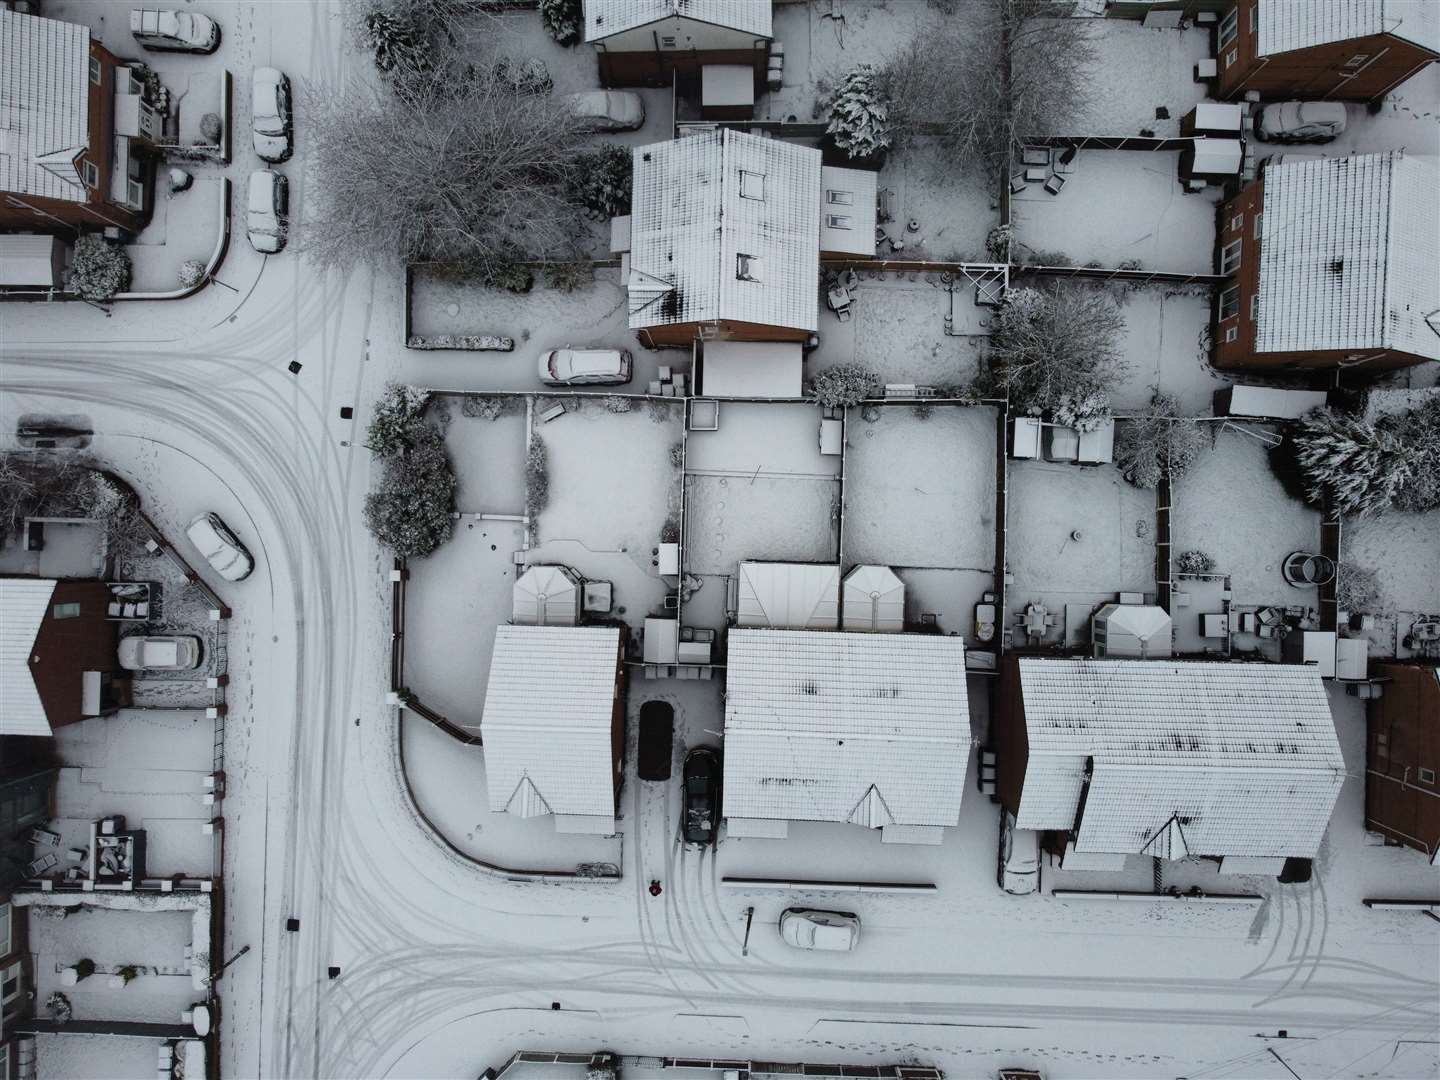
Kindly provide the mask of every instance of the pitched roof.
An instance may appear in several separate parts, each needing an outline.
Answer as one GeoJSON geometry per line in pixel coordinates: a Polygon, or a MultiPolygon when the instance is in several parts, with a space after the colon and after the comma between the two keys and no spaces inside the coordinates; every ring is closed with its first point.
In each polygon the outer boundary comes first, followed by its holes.
{"type": "Polygon", "coordinates": [[[1180,826],[1188,852],[1207,855],[1314,856],[1345,777],[1345,766],[1321,677],[1312,666],[1142,660],[1073,660],[1023,657],[1018,660],[1029,752],[1016,824],[1025,829],[1072,829],[1084,793],[1076,850],[1123,853],[1155,852],[1174,841],[1171,818],[1180,826]],[[1094,762],[1088,790],[1083,782],[1088,759],[1094,762]]]}
{"type": "Polygon", "coordinates": [[[1260,352],[1389,348],[1440,361],[1440,323],[1434,313],[1440,306],[1440,208],[1434,194],[1440,187],[1440,172],[1432,161],[1386,152],[1335,158],[1305,158],[1268,167],[1263,183],[1256,348],[1260,352]]]}
{"type": "Polygon", "coordinates": [[[0,735],[51,736],[52,729],[30,668],[32,652],[51,597],[57,584],[56,580],[0,578],[0,735]]]}
{"type": "Polygon", "coordinates": [[[584,0],[585,41],[595,41],[666,18],[682,17],[740,31],[758,37],[770,37],[772,32],[771,0],[584,0]]]}
{"type": "Polygon", "coordinates": [[[839,625],[839,569],[837,565],[795,563],[744,562],[739,565],[736,618],[738,626],[777,629],[836,629],[839,625]]]}
{"type": "Polygon", "coordinates": [[[0,9],[0,190],[82,203],[88,196],[75,165],[76,158],[89,146],[89,30],[84,26],[0,9]]]}
{"type": "Polygon", "coordinates": [[[611,727],[620,641],[618,627],[512,626],[497,629],[481,725],[490,810],[533,816],[546,813],[614,818],[615,804],[611,727]]]}
{"type": "Polygon", "coordinates": [[[733,629],[729,635],[726,691],[724,805],[726,817],[851,822],[868,826],[901,825],[953,826],[957,823],[971,741],[963,642],[959,637],[920,635],[733,629]]]}
{"type": "Polygon", "coordinates": [[[1257,12],[1257,54],[1265,56],[1383,33],[1387,33],[1440,53],[1440,9],[1432,0],[1265,0],[1260,0],[1257,12]]]}
{"type": "Polygon", "coordinates": [[[628,326],[636,328],[725,319],[813,331],[818,327],[820,184],[821,152],[816,149],[724,129],[634,148],[628,326]]]}

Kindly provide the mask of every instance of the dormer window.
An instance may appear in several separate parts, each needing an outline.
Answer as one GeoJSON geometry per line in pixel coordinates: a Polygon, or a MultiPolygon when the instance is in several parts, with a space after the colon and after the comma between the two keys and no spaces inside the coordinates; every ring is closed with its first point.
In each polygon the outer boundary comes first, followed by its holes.
{"type": "Polygon", "coordinates": [[[764,202],[765,198],[765,174],[740,169],[740,194],[741,198],[764,202]]]}
{"type": "Polygon", "coordinates": [[[739,281],[761,282],[763,278],[763,261],[760,257],[746,254],[737,254],[737,265],[736,276],[739,281]]]}
{"type": "Polygon", "coordinates": [[[851,206],[854,202],[854,196],[852,192],[839,190],[826,190],[826,201],[828,205],[836,205],[851,206]]]}
{"type": "Polygon", "coordinates": [[[827,227],[831,229],[844,230],[848,230],[852,229],[852,217],[845,215],[831,214],[827,214],[825,219],[827,227]]]}

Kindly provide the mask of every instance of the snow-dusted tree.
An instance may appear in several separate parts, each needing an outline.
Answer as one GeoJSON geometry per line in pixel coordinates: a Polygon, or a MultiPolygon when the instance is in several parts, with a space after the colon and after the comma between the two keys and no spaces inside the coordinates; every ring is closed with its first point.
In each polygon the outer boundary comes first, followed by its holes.
{"type": "Polygon", "coordinates": [[[1440,508],[1440,393],[1432,393],[1422,405],[1403,413],[1383,418],[1378,423],[1391,429],[1402,443],[1415,449],[1418,459],[1410,477],[1396,492],[1394,503],[1396,509],[1413,512],[1426,512],[1440,508]]]}
{"type": "Polygon", "coordinates": [[[1141,489],[1154,489],[1167,472],[1174,481],[1184,475],[1205,446],[1206,434],[1194,421],[1182,419],[1178,399],[1157,391],[1152,397],[1148,414],[1127,419],[1116,424],[1115,465],[1128,482],[1141,489]]]}
{"type": "Polygon", "coordinates": [[[414,77],[429,74],[434,62],[423,38],[423,32],[415,26],[407,11],[377,8],[365,14],[363,20],[365,42],[371,53],[377,69],[390,81],[397,84],[414,77]]]}
{"type": "Polygon", "coordinates": [[[367,526],[376,538],[402,558],[419,558],[432,553],[451,535],[452,523],[451,517],[456,481],[441,432],[432,424],[422,422],[411,433],[411,446],[403,452],[387,457],[378,489],[367,495],[364,511],[367,526]]]}
{"type": "Polygon", "coordinates": [[[1214,569],[1215,563],[1213,557],[1204,551],[1191,549],[1184,552],[1176,559],[1175,569],[1180,574],[1199,576],[1207,575],[1214,569]]]}
{"type": "Polygon", "coordinates": [[[1388,509],[1397,494],[1424,464],[1423,450],[1402,440],[1391,424],[1377,424],[1356,416],[1322,408],[1306,415],[1293,437],[1294,453],[1310,501],[1320,504],[1328,497],[1341,515],[1363,517],[1388,509]]]}
{"type": "Polygon", "coordinates": [[[846,407],[853,406],[873,395],[879,384],[879,378],[874,372],[858,364],[842,364],[820,371],[811,380],[811,397],[820,404],[827,407],[846,407]]]}
{"type": "Polygon", "coordinates": [[[581,0],[540,0],[540,13],[543,25],[549,35],[561,46],[572,46],[581,40],[583,24],[583,14],[581,0]]]}
{"type": "Polygon", "coordinates": [[[1074,123],[1092,92],[1097,54],[1091,38],[1090,20],[1069,18],[1069,6],[1050,0],[967,0],[961,15],[934,14],[919,27],[913,38],[884,64],[883,83],[891,102],[891,118],[898,143],[922,134],[938,134],[959,160],[976,159],[1001,170],[1026,137],[1073,131],[1074,123]]]}
{"type": "Polygon", "coordinates": [[[829,101],[830,116],[826,132],[833,143],[853,161],[876,161],[892,143],[888,103],[877,68],[868,64],[862,64],[851,70],[841,79],[829,101]]]}
{"type": "Polygon", "coordinates": [[[1352,613],[1384,614],[1381,588],[1377,575],[1373,570],[1342,562],[1337,571],[1336,599],[1338,607],[1352,613]]]}
{"type": "Polygon", "coordinates": [[[199,284],[206,276],[206,266],[201,260],[184,260],[180,265],[177,275],[178,283],[181,288],[191,288],[199,284]]]}
{"type": "Polygon", "coordinates": [[[112,243],[99,234],[84,234],[78,238],[73,247],[71,264],[66,281],[67,289],[87,300],[106,302],[128,287],[131,277],[131,261],[120,245],[112,243]]]}
{"type": "Polygon", "coordinates": [[[595,220],[606,221],[614,216],[630,214],[633,176],[633,161],[631,149],[624,145],[609,143],[577,155],[566,192],[571,202],[582,207],[595,220]]]}
{"type": "Polygon", "coordinates": [[[423,416],[430,397],[429,392],[419,387],[391,382],[387,385],[376,403],[367,431],[366,445],[376,456],[389,457],[403,452],[414,446],[417,431],[424,427],[423,416]]]}
{"type": "Polygon", "coordinates": [[[1013,409],[1037,414],[1047,412],[1063,414],[1067,423],[1088,426],[1109,413],[1109,393],[1127,369],[1120,352],[1120,338],[1126,322],[1111,294],[1100,289],[1058,287],[1046,289],[1024,287],[1011,290],[999,309],[990,339],[990,376],[984,381],[988,393],[1007,393],[1013,409]]]}

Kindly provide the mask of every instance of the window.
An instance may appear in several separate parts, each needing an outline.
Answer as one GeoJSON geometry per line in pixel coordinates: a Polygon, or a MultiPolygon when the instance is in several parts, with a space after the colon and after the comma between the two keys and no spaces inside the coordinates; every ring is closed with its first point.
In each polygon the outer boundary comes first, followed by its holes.
{"type": "Polygon", "coordinates": [[[1258,317],[1258,293],[1251,295],[1250,302],[1250,321],[1255,322],[1258,317]]]}
{"type": "Polygon", "coordinates": [[[852,217],[844,215],[826,214],[826,223],[827,227],[833,229],[848,230],[852,230],[852,217]]]}
{"type": "Polygon", "coordinates": [[[103,70],[100,62],[97,58],[93,56],[89,58],[89,79],[92,85],[100,86],[102,83],[103,70]]]}
{"type": "Polygon", "coordinates": [[[762,272],[763,262],[760,257],[746,254],[737,253],[737,267],[736,276],[738,280],[754,282],[759,282],[763,280],[762,272]]]}
{"type": "Polygon", "coordinates": [[[1369,54],[1355,54],[1348,59],[1343,66],[1348,69],[1353,69],[1361,66],[1370,59],[1369,54]]]}
{"type": "Polygon", "coordinates": [[[826,201],[827,205],[836,205],[851,206],[854,202],[854,197],[853,193],[848,191],[832,190],[826,190],[826,201]]]}
{"type": "Polygon", "coordinates": [[[82,164],[83,172],[83,179],[86,186],[92,188],[98,188],[99,184],[99,177],[98,168],[94,162],[86,160],[82,164]]]}
{"type": "Polygon", "coordinates": [[[1240,266],[1243,244],[1242,240],[1238,239],[1222,247],[1220,262],[1220,275],[1227,276],[1234,273],[1240,266]]]}
{"type": "Polygon", "coordinates": [[[1238,50],[1233,49],[1224,55],[1224,63],[1227,68],[1238,62],[1238,50]]]}
{"type": "Polygon", "coordinates": [[[764,201],[765,174],[756,172],[740,170],[740,192],[741,198],[759,201],[764,201]]]}
{"type": "Polygon", "coordinates": [[[1258,3],[1250,8],[1248,21],[1249,25],[1249,29],[1252,34],[1257,33],[1258,17],[1258,3]]]}
{"type": "Polygon", "coordinates": [[[132,179],[127,181],[127,198],[128,204],[138,209],[143,209],[145,201],[145,190],[144,185],[132,179]]]}
{"type": "Polygon", "coordinates": [[[1243,230],[1244,214],[1237,214],[1231,218],[1229,229],[1236,232],[1243,230]]]}
{"type": "Polygon", "coordinates": [[[1436,776],[1434,770],[1422,767],[1418,769],[1418,778],[1421,783],[1434,784],[1436,776]]]}
{"type": "Polygon", "coordinates": [[[1234,317],[1239,313],[1239,286],[1231,286],[1221,292],[1219,300],[1219,315],[1221,322],[1234,317]]]}
{"type": "Polygon", "coordinates": [[[1261,233],[1261,213],[1256,213],[1254,218],[1253,233],[1256,240],[1260,239],[1261,233]]]}
{"type": "Polygon", "coordinates": [[[1234,342],[1238,336],[1238,329],[1234,327],[1231,327],[1226,330],[1225,338],[1224,339],[1226,343],[1234,342]]]}
{"type": "Polygon", "coordinates": [[[52,612],[52,617],[58,620],[79,617],[81,613],[81,604],[77,602],[68,602],[53,605],[52,612]]]}
{"type": "Polygon", "coordinates": [[[1217,46],[1222,50],[1237,38],[1238,30],[1238,8],[1232,8],[1219,25],[1217,46]]]}

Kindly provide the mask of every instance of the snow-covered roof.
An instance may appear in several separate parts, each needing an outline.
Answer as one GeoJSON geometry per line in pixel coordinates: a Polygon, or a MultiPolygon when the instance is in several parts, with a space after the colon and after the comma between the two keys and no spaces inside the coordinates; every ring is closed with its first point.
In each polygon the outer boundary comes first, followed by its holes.
{"type": "Polygon", "coordinates": [[[595,41],[667,18],[681,17],[739,31],[757,37],[770,37],[772,32],[771,0],[584,0],[585,38],[587,42],[595,41]]]}
{"type": "Polygon", "coordinates": [[[1257,12],[1257,55],[1266,56],[1384,33],[1409,41],[1433,52],[1440,52],[1440,6],[1433,0],[1259,0],[1257,12]]]}
{"type": "Polygon", "coordinates": [[[728,320],[814,331],[818,324],[820,189],[821,152],[817,149],[722,129],[634,149],[629,296],[629,327],[637,328],[705,321],[728,320]]]}
{"type": "Polygon", "coordinates": [[[905,585],[889,566],[861,565],[855,567],[844,579],[842,592],[843,602],[843,625],[846,630],[899,632],[904,628],[905,585]]]}
{"type": "Polygon", "coordinates": [[[1094,762],[1076,842],[1078,851],[1166,854],[1179,829],[1189,854],[1313,857],[1346,774],[1323,682],[1313,666],[1143,660],[1075,660],[1021,657],[1017,660],[1029,752],[1016,824],[1021,828],[1070,830],[1075,824],[1088,759],[1094,762]]]}
{"type": "Polygon", "coordinates": [[[512,622],[526,625],[576,625],[579,620],[582,603],[580,578],[569,568],[557,565],[532,565],[518,579],[512,589],[512,622]]]}
{"type": "Polygon", "coordinates": [[[612,819],[615,811],[615,786],[612,753],[612,722],[620,644],[618,627],[499,626],[496,634],[481,724],[490,810],[532,817],[544,813],[612,819]]]}
{"type": "Polygon", "coordinates": [[[73,202],[83,202],[88,197],[75,161],[89,145],[89,64],[90,32],[85,26],[0,9],[0,190],[73,202]]]}
{"type": "Polygon", "coordinates": [[[960,637],[918,635],[734,629],[729,633],[726,689],[724,807],[726,818],[850,822],[871,827],[894,825],[951,826],[957,824],[970,746],[964,647],[960,637]]]}
{"type": "Polygon", "coordinates": [[[1345,157],[1296,159],[1268,167],[1263,183],[1256,348],[1258,352],[1387,348],[1440,360],[1440,333],[1426,321],[1440,306],[1440,172],[1432,161],[1394,151],[1345,157]]]}
{"type": "Polygon", "coordinates": [[[56,580],[0,578],[0,735],[50,736],[52,731],[40,694],[30,670],[30,662],[38,633],[57,584],[56,580]]]}
{"type": "Polygon", "coordinates": [[[877,200],[878,174],[872,171],[825,166],[821,170],[822,190],[820,247],[822,251],[874,256],[876,252],[877,200]]]}
{"type": "Polygon", "coordinates": [[[839,567],[835,565],[789,563],[745,562],[740,564],[737,586],[737,626],[779,629],[836,629],[839,625],[839,567]]]}

